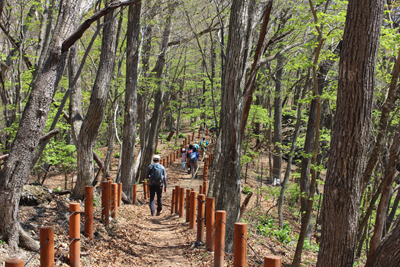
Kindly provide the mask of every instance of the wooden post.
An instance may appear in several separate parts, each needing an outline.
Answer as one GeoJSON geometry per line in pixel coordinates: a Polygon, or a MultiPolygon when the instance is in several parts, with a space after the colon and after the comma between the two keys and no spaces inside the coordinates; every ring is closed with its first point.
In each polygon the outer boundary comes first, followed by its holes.
{"type": "Polygon", "coordinates": [[[54,228],[51,226],[44,226],[40,227],[40,245],[42,248],[40,251],[40,266],[53,267],[54,267],[54,228]]]}
{"type": "Polygon", "coordinates": [[[234,267],[246,267],[246,262],[247,244],[245,240],[245,237],[247,240],[247,224],[245,223],[235,223],[234,226],[234,267]]]}
{"type": "MultiPolygon", "coordinates": [[[[108,194],[109,198],[109,204],[108,202],[109,209],[111,209],[110,205],[111,207],[110,201],[112,188],[112,184],[113,182],[111,178],[107,180],[109,184],[109,188],[108,186],[109,190],[108,189],[109,193],[109,196],[108,194]]],[[[111,214],[111,211],[110,212],[111,214]]]]}
{"type": "Polygon", "coordinates": [[[185,138],[184,144],[185,148],[187,144],[187,138],[185,138]]]}
{"type": "Polygon", "coordinates": [[[166,167],[165,162],[166,164],[165,159],[164,157],[162,160],[162,164],[165,168],[166,167]]]}
{"type": "Polygon", "coordinates": [[[143,182],[144,197],[144,200],[147,200],[147,188],[146,183],[148,182],[143,182]]]}
{"type": "Polygon", "coordinates": [[[122,206],[121,205],[122,195],[122,183],[118,183],[118,200],[117,198],[118,202],[118,207],[122,206]]]}
{"type": "Polygon", "coordinates": [[[172,159],[172,152],[170,155],[170,161],[172,166],[173,160],[172,162],[173,157],[172,159]]]}
{"type": "Polygon", "coordinates": [[[203,194],[203,185],[200,185],[199,188],[199,194],[203,194]]]}
{"type": "Polygon", "coordinates": [[[188,144],[191,144],[191,137],[192,136],[188,135],[188,144]]]}
{"type": "Polygon", "coordinates": [[[172,192],[171,207],[171,214],[173,214],[175,210],[175,189],[173,189],[172,192]]]}
{"type": "Polygon", "coordinates": [[[194,134],[196,133],[192,132],[192,140],[194,140],[194,134]]]}
{"type": "Polygon", "coordinates": [[[107,225],[109,224],[109,182],[102,182],[102,218],[103,222],[107,225]]]}
{"type": "Polygon", "coordinates": [[[203,181],[203,193],[206,197],[207,195],[207,181],[203,181]]]}
{"type": "Polygon", "coordinates": [[[282,257],[280,256],[274,256],[270,255],[272,256],[265,256],[264,259],[264,267],[281,267],[282,265],[282,257]]]}
{"type": "Polygon", "coordinates": [[[9,259],[5,261],[5,267],[24,267],[24,260],[17,258],[12,258],[14,259],[9,259]]]}
{"type": "Polygon", "coordinates": [[[150,199],[150,187],[149,182],[146,183],[147,193],[147,198],[150,199]]]}
{"type": "Polygon", "coordinates": [[[132,201],[134,205],[137,203],[137,184],[133,184],[133,194],[132,201]]]}
{"type": "Polygon", "coordinates": [[[209,129],[207,125],[206,130],[206,136],[208,136],[209,129]]]}
{"type": "Polygon", "coordinates": [[[190,209],[190,214],[189,229],[193,229],[195,228],[195,224],[196,218],[195,218],[197,202],[197,192],[193,191],[191,192],[190,209]]]}
{"type": "Polygon", "coordinates": [[[84,217],[85,215],[84,221],[85,219],[84,231],[84,235],[90,239],[93,239],[93,186],[85,186],[85,212],[84,217]]]}
{"type": "Polygon", "coordinates": [[[204,194],[200,194],[198,198],[198,206],[197,225],[197,241],[198,241],[204,244],[204,227],[205,215],[204,217],[205,209],[205,196],[204,194]]]}
{"type": "Polygon", "coordinates": [[[179,196],[180,190],[180,186],[175,186],[175,214],[179,215],[179,209],[180,207],[179,202],[180,198],[179,196]]]}
{"type": "Polygon", "coordinates": [[[179,212],[179,217],[182,218],[184,217],[184,202],[185,194],[185,190],[182,186],[182,188],[180,188],[179,198],[180,196],[179,205],[180,203],[179,212]]]}
{"type": "Polygon", "coordinates": [[[177,161],[176,160],[176,153],[174,151],[173,156],[173,162],[177,161]]]}
{"type": "Polygon", "coordinates": [[[215,229],[215,212],[214,214],[215,206],[215,198],[206,198],[206,247],[207,251],[213,252],[215,247],[214,240],[214,235],[213,233],[215,229]]]}
{"type": "Polygon", "coordinates": [[[191,197],[190,195],[191,191],[190,189],[186,189],[186,222],[189,222],[190,220],[190,197],[191,197]]]}
{"type": "Polygon", "coordinates": [[[198,134],[198,138],[200,138],[201,133],[201,129],[199,128],[198,134]]]}
{"type": "Polygon", "coordinates": [[[80,204],[78,203],[70,203],[70,211],[69,226],[70,230],[69,232],[69,236],[71,243],[69,248],[70,258],[70,264],[72,267],[76,267],[80,266],[80,204]]]}
{"type": "Polygon", "coordinates": [[[224,223],[226,222],[226,211],[223,211],[220,210],[216,211],[216,229],[215,244],[214,263],[214,267],[223,267],[224,265],[224,257],[225,251],[224,253],[225,245],[225,228],[226,228],[224,223]]]}
{"type": "Polygon", "coordinates": [[[111,201],[110,206],[111,204],[111,215],[113,219],[117,218],[118,210],[118,185],[117,183],[113,183],[112,186],[111,201]]]}

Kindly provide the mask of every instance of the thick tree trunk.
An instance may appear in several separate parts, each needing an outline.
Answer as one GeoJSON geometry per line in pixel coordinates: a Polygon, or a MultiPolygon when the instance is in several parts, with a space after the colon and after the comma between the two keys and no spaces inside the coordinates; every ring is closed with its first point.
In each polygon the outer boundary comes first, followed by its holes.
{"type": "MultiPolygon", "coordinates": [[[[241,142],[241,138],[240,134],[243,106],[243,91],[245,80],[245,66],[248,56],[248,49],[250,41],[250,27],[254,9],[254,1],[247,1],[233,0],[231,8],[228,43],[227,46],[227,58],[224,73],[224,78],[221,89],[220,131],[219,136],[221,143],[221,154],[218,160],[213,192],[216,199],[216,209],[225,210],[227,214],[227,224],[233,227],[234,223],[238,220],[239,216],[241,193],[241,168],[240,164],[241,142]]],[[[227,231],[226,239],[227,249],[231,250],[233,246],[233,231],[227,231]]]]}
{"type": "Polygon", "coordinates": [[[104,26],[103,33],[102,46],[99,66],[90,101],[90,103],[86,117],[82,124],[78,139],[77,154],[77,169],[78,175],[76,184],[71,196],[71,197],[76,199],[83,198],[84,194],[84,188],[92,183],[94,178],[93,151],[93,147],[95,144],[97,135],[105,112],[110,86],[111,78],[113,71],[115,56],[116,34],[116,21],[113,17],[113,12],[111,12],[106,15],[104,19],[107,23],[111,19],[110,23],[104,26]]]}
{"type": "Polygon", "coordinates": [[[72,25],[76,18],[80,5],[80,1],[62,1],[60,9],[60,14],[49,50],[49,52],[45,58],[43,66],[39,69],[37,78],[32,86],[32,90],[21,119],[18,131],[7,160],[4,167],[0,173],[0,234],[3,240],[7,240],[12,249],[16,249],[18,244],[20,229],[18,218],[18,209],[21,192],[29,174],[31,163],[44,128],[53,97],[63,73],[68,53],[61,53],[61,46],[63,41],[73,29],[72,25]]]}
{"type": "Polygon", "coordinates": [[[140,2],[135,5],[129,7],[128,20],[127,43],[126,83],[125,104],[123,139],[121,170],[122,189],[128,198],[132,200],[132,185],[136,182],[135,179],[134,163],[137,120],[137,89],[139,54],[138,55],[140,24],[141,2],[140,2]]]}
{"type": "Polygon", "coordinates": [[[346,21],[343,37],[343,45],[340,52],[339,75],[337,103],[330,155],[324,191],[322,221],[323,221],[320,247],[317,265],[322,267],[337,266],[353,266],[355,248],[357,237],[357,225],[361,194],[362,180],[366,151],[366,141],[369,134],[372,106],[373,91],[375,82],[375,67],[383,15],[383,1],[365,0],[350,0],[348,5],[346,21]]]}

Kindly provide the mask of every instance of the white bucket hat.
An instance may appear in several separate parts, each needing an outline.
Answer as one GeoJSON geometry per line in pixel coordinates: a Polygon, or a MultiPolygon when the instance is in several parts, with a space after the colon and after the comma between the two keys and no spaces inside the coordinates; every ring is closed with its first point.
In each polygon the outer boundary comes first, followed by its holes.
{"type": "Polygon", "coordinates": [[[154,155],[153,157],[153,161],[160,161],[160,156],[158,155],[154,155]]]}

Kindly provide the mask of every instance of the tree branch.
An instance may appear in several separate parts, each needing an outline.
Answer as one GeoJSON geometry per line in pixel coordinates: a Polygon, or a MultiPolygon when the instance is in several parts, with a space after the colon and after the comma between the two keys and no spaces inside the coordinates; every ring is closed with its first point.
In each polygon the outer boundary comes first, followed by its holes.
{"type": "Polygon", "coordinates": [[[123,1],[115,1],[109,4],[104,8],[98,12],[93,15],[80,25],[77,30],[68,37],[65,40],[62,45],[62,53],[66,52],[76,41],[80,39],[85,31],[90,27],[92,23],[98,20],[109,13],[118,8],[135,4],[141,1],[142,0],[127,0],[123,1]]]}

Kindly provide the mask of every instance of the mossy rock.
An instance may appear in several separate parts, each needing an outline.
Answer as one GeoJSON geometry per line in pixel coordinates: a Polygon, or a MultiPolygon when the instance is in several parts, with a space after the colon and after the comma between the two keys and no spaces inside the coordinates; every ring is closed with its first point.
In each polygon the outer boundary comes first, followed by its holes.
{"type": "Polygon", "coordinates": [[[25,185],[22,192],[20,200],[20,205],[25,206],[36,206],[41,204],[45,204],[49,203],[52,199],[51,192],[47,187],[39,185],[25,185]]]}

